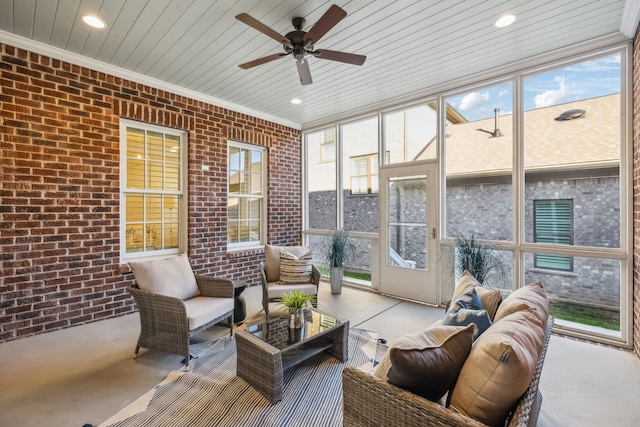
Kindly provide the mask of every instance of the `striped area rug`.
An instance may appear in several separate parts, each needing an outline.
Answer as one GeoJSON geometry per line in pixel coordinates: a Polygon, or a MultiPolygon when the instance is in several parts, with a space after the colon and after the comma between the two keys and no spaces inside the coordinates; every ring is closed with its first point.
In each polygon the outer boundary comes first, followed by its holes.
{"type": "Polygon", "coordinates": [[[221,340],[194,361],[195,366],[192,372],[173,372],[159,385],[101,425],[101,427],[111,427],[186,426],[192,427],[207,426],[342,426],[342,371],[345,366],[370,366],[376,355],[377,332],[351,328],[349,338],[349,360],[344,364],[324,353],[284,372],[283,400],[273,405],[258,392],[236,375],[236,354],[235,341],[221,340]]]}

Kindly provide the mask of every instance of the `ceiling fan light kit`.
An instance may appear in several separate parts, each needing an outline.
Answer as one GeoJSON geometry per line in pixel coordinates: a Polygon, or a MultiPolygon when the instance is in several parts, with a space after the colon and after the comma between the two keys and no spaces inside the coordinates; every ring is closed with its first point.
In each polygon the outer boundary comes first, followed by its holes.
{"type": "Polygon", "coordinates": [[[316,58],[341,62],[354,65],[361,65],[366,61],[366,56],[338,51],[326,50],[314,50],[314,46],[321,38],[348,14],[337,5],[332,5],[308,32],[303,31],[306,22],[304,18],[298,17],[293,18],[292,23],[295,30],[288,33],[284,36],[245,13],[235,16],[238,20],[270,37],[283,45],[284,53],[277,53],[238,65],[243,69],[248,69],[290,55],[295,58],[300,81],[303,86],[313,83],[307,57],[312,56],[316,58]]]}

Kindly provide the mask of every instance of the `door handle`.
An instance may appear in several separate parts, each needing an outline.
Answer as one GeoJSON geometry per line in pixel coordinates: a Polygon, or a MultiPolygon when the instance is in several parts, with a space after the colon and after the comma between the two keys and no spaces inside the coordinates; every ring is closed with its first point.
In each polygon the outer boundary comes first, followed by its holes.
{"type": "Polygon", "coordinates": [[[437,228],[433,227],[431,232],[429,234],[432,239],[435,239],[436,237],[436,229],[437,228]]]}

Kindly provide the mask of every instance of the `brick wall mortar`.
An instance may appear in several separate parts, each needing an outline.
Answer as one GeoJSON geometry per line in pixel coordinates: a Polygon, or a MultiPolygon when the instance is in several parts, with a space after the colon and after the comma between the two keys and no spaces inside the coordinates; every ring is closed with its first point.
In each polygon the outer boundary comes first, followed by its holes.
{"type": "Polygon", "coordinates": [[[280,244],[299,244],[301,234],[301,135],[299,130],[37,54],[0,43],[0,151],[2,155],[0,176],[0,342],[135,312],[135,303],[125,290],[134,280],[127,267],[119,264],[119,172],[119,118],[126,118],[188,131],[189,256],[195,272],[245,280],[254,286],[259,283],[257,263],[265,257],[261,249],[227,254],[226,235],[226,174],[227,139],[268,147],[268,241],[280,244]],[[211,173],[201,171],[201,164],[209,164],[211,173]]]}

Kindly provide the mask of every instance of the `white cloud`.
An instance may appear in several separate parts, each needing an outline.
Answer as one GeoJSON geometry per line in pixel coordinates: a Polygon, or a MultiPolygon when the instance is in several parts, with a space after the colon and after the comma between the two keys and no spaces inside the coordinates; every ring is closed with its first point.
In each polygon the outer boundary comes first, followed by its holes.
{"type": "Polygon", "coordinates": [[[559,88],[545,91],[535,96],[534,100],[536,108],[539,108],[554,105],[563,102],[564,100],[568,100],[569,96],[574,92],[575,84],[568,78],[564,76],[557,76],[553,79],[558,84],[559,88]]]}
{"type": "Polygon", "coordinates": [[[463,97],[459,105],[459,110],[463,111],[474,109],[483,105],[482,104],[490,100],[490,96],[488,92],[481,93],[479,92],[471,92],[463,97]]]}
{"type": "Polygon", "coordinates": [[[507,96],[511,93],[510,92],[508,89],[504,89],[499,92],[499,97],[507,96]]]}

